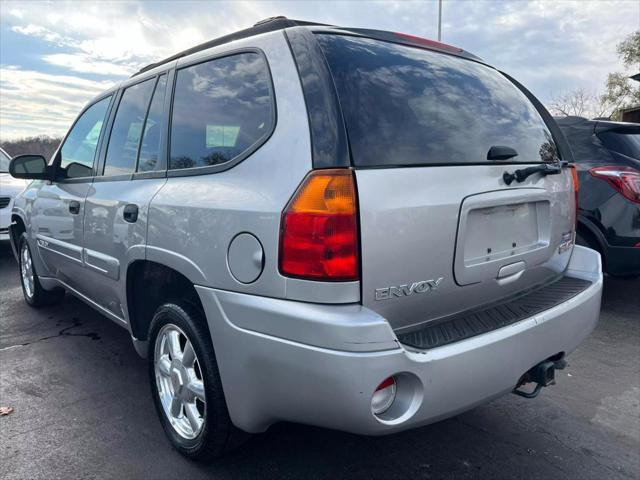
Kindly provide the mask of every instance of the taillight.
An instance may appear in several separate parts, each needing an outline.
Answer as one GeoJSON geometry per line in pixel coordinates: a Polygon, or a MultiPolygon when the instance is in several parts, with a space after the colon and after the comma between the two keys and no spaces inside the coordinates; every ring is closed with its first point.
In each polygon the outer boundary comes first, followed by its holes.
{"type": "Polygon", "coordinates": [[[357,209],[355,183],[351,169],[329,169],[312,171],[305,179],[283,212],[281,228],[279,267],[282,274],[312,280],[335,281],[351,281],[359,279],[357,209]]]}
{"type": "Polygon", "coordinates": [[[630,201],[640,204],[640,172],[632,167],[618,166],[604,166],[590,169],[589,172],[592,176],[606,181],[621,194],[630,201]]]}
{"type": "Polygon", "coordinates": [[[575,204],[574,221],[574,226],[577,230],[577,226],[578,210],[579,206],[578,202],[579,198],[579,183],[577,169],[575,165],[570,165],[571,170],[574,195],[575,204]]]}

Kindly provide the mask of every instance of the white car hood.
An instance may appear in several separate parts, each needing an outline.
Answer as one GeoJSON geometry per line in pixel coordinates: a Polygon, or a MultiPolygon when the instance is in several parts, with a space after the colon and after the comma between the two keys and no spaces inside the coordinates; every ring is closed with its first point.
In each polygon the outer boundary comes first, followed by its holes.
{"type": "Polygon", "coordinates": [[[28,180],[14,178],[7,173],[0,173],[0,196],[9,196],[14,197],[25,189],[28,184],[28,180]]]}

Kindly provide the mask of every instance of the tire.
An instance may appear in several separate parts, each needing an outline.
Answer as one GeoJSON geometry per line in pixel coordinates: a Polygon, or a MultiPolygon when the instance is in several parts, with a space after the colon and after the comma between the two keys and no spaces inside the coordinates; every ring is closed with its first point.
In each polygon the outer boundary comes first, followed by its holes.
{"type": "Polygon", "coordinates": [[[204,315],[198,308],[184,302],[166,303],[158,308],[151,322],[148,342],[149,376],[154,404],[164,430],[172,444],[180,453],[189,458],[199,460],[211,460],[220,456],[237,446],[246,434],[237,429],[230,420],[212,343],[204,315]],[[190,343],[196,359],[190,362],[192,356],[188,347],[190,343]]]}
{"type": "Polygon", "coordinates": [[[58,303],[64,298],[65,291],[59,287],[53,290],[45,290],[42,286],[40,282],[33,263],[31,251],[27,239],[26,233],[22,232],[19,241],[19,267],[21,284],[24,297],[27,304],[35,308],[51,305],[58,303]]]}
{"type": "Polygon", "coordinates": [[[599,249],[594,245],[582,234],[578,232],[576,234],[576,244],[590,248],[599,251],[599,249]]]}
{"type": "Polygon", "coordinates": [[[576,232],[576,244],[587,247],[596,251],[601,255],[602,268],[603,272],[607,273],[607,264],[605,256],[602,250],[595,239],[592,238],[594,234],[585,235],[579,232],[576,232]]]}

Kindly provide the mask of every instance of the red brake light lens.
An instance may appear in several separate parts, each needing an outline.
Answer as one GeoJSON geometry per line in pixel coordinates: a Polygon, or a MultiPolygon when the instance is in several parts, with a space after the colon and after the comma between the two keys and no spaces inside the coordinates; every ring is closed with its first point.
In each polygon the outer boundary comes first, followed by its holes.
{"type": "Polygon", "coordinates": [[[606,181],[621,194],[630,201],[640,204],[640,172],[632,167],[618,166],[604,166],[590,169],[589,172],[592,176],[606,181]]]}
{"type": "Polygon", "coordinates": [[[313,170],[305,179],[283,212],[281,229],[279,267],[283,275],[313,280],[332,281],[351,281],[359,279],[357,210],[355,184],[352,172],[348,169],[313,170]]]}
{"type": "Polygon", "coordinates": [[[395,32],[395,35],[401,40],[407,41],[412,43],[434,48],[442,50],[454,52],[458,53],[464,51],[457,47],[440,42],[408,34],[400,33],[395,32]]]}

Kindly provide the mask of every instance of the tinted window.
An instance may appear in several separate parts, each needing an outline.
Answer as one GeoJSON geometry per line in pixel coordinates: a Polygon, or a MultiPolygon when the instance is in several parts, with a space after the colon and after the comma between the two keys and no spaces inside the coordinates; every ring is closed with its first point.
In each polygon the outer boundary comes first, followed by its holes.
{"type": "Polygon", "coordinates": [[[155,77],[127,88],[122,95],[114,121],[108,145],[104,171],[104,175],[118,175],[132,173],[135,169],[139,145],[144,121],[151,96],[155,83],[155,77]]]}
{"type": "Polygon", "coordinates": [[[98,140],[105,118],[110,99],[110,96],[89,107],[76,122],[66,139],[60,153],[61,159],[60,166],[69,178],[76,177],[91,176],[98,140]]]}
{"type": "Polygon", "coordinates": [[[149,110],[145,123],[143,135],[138,162],[138,171],[150,171],[155,170],[158,165],[161,135],[161,124],[164,108],[165,93],[167,80],[167,76],[162,74],[159,78],[154,92],[149,110]]]}
{"type": "Polygon", "coordinates": [[[214,60],[179,70],[177,74],[172,115],[170,168],[174,169],[217,165],[231,160],[251,148],[270,133],[272,126],[272,101],[270,97],[269,76],[266,64],[262,57],[255,53],[243,53],[214,60]]]}
{"type": "Polygon", "coordinates": [[[512,147],[520,154],[510,161],[535,162],[554,160],[555,148],[551,135],[537,111],[522,92],[496,70],[475,62],[453,56],[416,48],[364,38],[325,34],[318,37],[333,75],[347,128],[354,164],[360,166],[415,165],[486,162],[489,149],[495,145],[512,147]]]}
{"type": "Polygon", "coordinates": [[[630,133],[615,131],[607,131],[598,134],[598,137],[606,148],[635,159],[640,159],[640,133],[630,133]]]}

